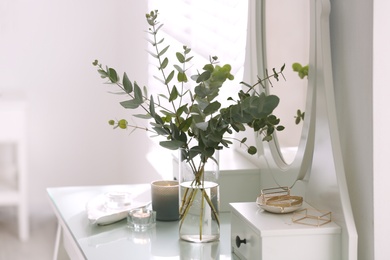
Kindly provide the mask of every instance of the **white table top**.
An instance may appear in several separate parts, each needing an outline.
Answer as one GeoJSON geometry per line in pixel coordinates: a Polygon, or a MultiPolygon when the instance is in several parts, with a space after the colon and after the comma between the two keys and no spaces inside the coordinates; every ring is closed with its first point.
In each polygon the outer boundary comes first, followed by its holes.
{"type": "Polygon", "coordinates": [[[86,259],[92,260],[107,259],[113,259],[117,260],[126,259],[197,259],[195,255],[203,255],[202,259],[235,259],[231,254],[230,239],[230,213],[221,213],[221,237],[219,242],[209,243],[192,243],[181,241],[178,234],[178,221],[170,222],[163,222],[157,221],[156,226],[152,229],[146,232],[135,232],[128,228],[125,220],[105,226],[90,225],[85,208],[87,202],[94,197],[106,192],[116,190],[128,190],[131,192],[144,191],[150,189],[150,184],[141,184],[139,185],[122,185],[100,186],[68,187],[48,188],[47,191],[56,215],[61,225],[69,231],[80,250],[86,259]]]}

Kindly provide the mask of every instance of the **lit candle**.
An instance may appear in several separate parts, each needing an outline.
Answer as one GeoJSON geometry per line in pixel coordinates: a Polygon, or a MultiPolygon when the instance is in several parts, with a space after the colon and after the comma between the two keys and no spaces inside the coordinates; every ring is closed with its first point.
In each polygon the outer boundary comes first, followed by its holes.
{"type": "Polygon", "coordinates": [[[149,218],[151,214],[149,213],[151,212],[145,212],[141,210],[136,210],[138,211],[133,212],[133,217],[138,218],[149,218]]]}
{"type": "Polygon", "coordinates": [[[129,211],[128,216],[128,222],[129,226],[133,228],[137,231],[141,230],[142,231],[147,229],[153,226],[155,222],[155,212],[145,208],[140,208],[138,209],[134,209],[129,211]]]}
{"type": "Polygon", "coordinates": [[[156,210],[156,216],[157,220],[164,221],[173,221],[179,219],[179,186],[177,181],[155,181],[151,183],[152,203],[152,207],[155,212],[156,210]]]}

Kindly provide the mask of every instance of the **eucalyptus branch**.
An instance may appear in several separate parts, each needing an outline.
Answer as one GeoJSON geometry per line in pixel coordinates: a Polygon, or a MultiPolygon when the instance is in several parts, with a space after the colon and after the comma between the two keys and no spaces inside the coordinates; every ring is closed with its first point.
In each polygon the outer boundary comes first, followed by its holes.
{"type": "Polygon", "coordinates": [[[268,82],[272,88],[273,86],[273,84],[271,80],[272,78],[276,80],[277,81],[279,81],[279,76],[282,76],[285,81],[285,77],[283,73],[283,72],[285,68],[285,64],[280,68],[281,69],[277,72],[274,67],[273,70],[272,68],[273,74],[268,74],[268,70],[266,70],[265,75],[266,73],[266,77],[264,78],[257,77],[257,81],[255,84],[251,85],[244,82],[242,82],[240,83],[248,87],[248,89],[245,93],[247,94],[251,92],[252,90],[255,91],[256,94],[259,94],[255,89],[256,86],[261,85],[263,89],[267,86],[263,83],[266,82],[268,82]]]}
{"type": "MultiPolygon", "coordinates": [[[[163,63],[161,60],[161,55],[162,55],[158,47],[157,40],[157,31],[155,25],[156,27],[157,23],[152,26],[153,30],[152,34],[153,34],[154,43],[153,45],[155,48],[157,56],[157,59],[159,63],[159,70],[161,70],[161,71],[169,96],[171,95],[171,91],[168,83],[167,82],[167,77],[165,74],[163,63]]],[[[170,47],[168,46],[167,46],[166,49],[170,47]]],[[[174,103],[173,106],[174,108],[174,103]]],[[[176,108],[175,111],[176,113],[176,108]]]]}
{"type": "MultiPolygon", "coordinates": [[[[279,71],[273,70],[273,74],[268,75],[263,79],[259,79],[252,85],[242,82],[249,89],[245,91],[241,90],[238,93],[238,100],[230,98],[235,103],[224,108],[217,98],[226,81],[234,79],[229,64],[219,65],[217,57],[211,56],[209,62],[200,69],[197,74],[190,77],[193,82],[189,83],[186,75],[188,63],[192,58],[189,54],[191,49],[183,45],[183,52],[176,52],[176,58],[180,65],[173,65],[173,70],[167,76],[166,71],[169,61],[165,54],[170,46],[162,47],[158,46],[164,41],[158,39],[157,35],[162,26],[157,21],[158,11],[152,11],[145,16],[149,26],[149,33],[153,36],[147,40],[153,45],[156,53],[148,52],[158,60],[163,79],[157,78],[166,88],[168,92],[156,94],[158,102],[155,103],[153,95],[148,98],[146,86],[143,90],[135,83],[130,82],[125,72],[121,81],[113,68],[104,68],[96,61],[92,63],[98,67],[98,71],[102,78],[107,78],[109,82],[115,84],[131,98],[120,103],[125,109],[136,109],[140,106],[148,115],[133,115],[145,119],[155,119],[150,122],[151,128],[157,135],[162,136],[165,140],[159,142],[162,147],[172,150],[184,148],[186,154],[183,158],[189,162],[194,173],[199,173],[201,168],[190,161],[199,155],[202,163],[206,162],[209,158],[213,159],[213,154],[224,147],[228,148],[231,143],[225,139],[224,135],[245,131],[248,127],[255,132],[264,135],[263,141],[270,141],[275,130],[280,131],[284,129],[279,124],[279,119],[272,114],[279,103],[279,98],[274,95],[269,95],[255,91],[256,86],[264,85],[274,79],[278,81],[280,76],[284,78],[283,72],[284,64],[279,71]],[[168,99],[169,105],[159,102],[160,96],[168,99]],[[185,84],[194,84],[193,88],[187,90],[185,84]],[[183,105],[183,100],[187,97],[191,98],[189,102],[183,105]],[[171,82],[174,78],[176,72],[177,85],[171,82]],[[181,85],[180,93],[175,87],[181,85]]],[[[257,152],[255,147],[249,146],[248,153],[253,154],[257,152]]]]}
{"type": "MultiPolygon", "coordinates": [[[[93,65],[98,67],[98,70],[101,75],[102,78],[108,78],[108,83],[113,84],[114,84],[120,88],[123,92],[133,99],[136,97],[133,94],[126,90],[126,89],[122,83],[121,84],[115,70],[111,68],[104,69],[101,64],[100,65],[96,59],[93,63],[93,65]],[[115,72],[115,76],[109,75],[115,72]]],[[[148,106],[150,106],[150,98],[144,95],[142,95],[143,104],[144,103],[148,106]]],[[[162,109],[163,109],[171,113],[175,113],[175,112],[164,106],[159,103],[155,104],[155,105],[162,109]]],[[[141,103],[139,106],[148,114],[150,114],[150,110],[141,103]]]]}
{"type": "Polygon", "coordinates": [[[129,124],[127,120],[123,119],[119,119],[121,120],[109,120],[108,124],[114,126],[114,130],[116,128],[126,129],[128,128],[139,129],[143,130],[147,132],[151,132],[155,134],[157,134],[156,132],[146,127],[141,127],[137,125],[133,125],[129,124]]]}

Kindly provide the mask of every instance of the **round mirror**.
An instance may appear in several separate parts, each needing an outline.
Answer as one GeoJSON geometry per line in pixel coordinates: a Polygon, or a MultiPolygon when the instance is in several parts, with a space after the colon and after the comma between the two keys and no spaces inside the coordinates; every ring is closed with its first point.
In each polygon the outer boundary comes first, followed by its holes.
{"type": "Polygon", "coordinates": [[[262,0],[250,2],[250,47],[247,54],[248,59],[246,79],[252,79],[256,76],[263,78],[267,75],[273,74],[273,67],[277,72],[285,64],[284,74],[285,80],[281,76],[279,81],[272,84],[267,84],[265,91],[270,94],[274,94],[280,96],[280,104],[275,113],[281,120],[281,125],[286,126],[283,131],[275,133],[273,141],[269,142],[262,142],[260,137],[256,140],[260,153],[255,163],[259,166],[264,174],[270,174],[277,185],[292,187],[297,181],[305,177],[311,163],[314,144],[315,102],[315,77],[314,73],[308,75],[301,78],[298,71],[294,71],[293,64],[298,63],[303,67],[307,66],[309,71],[315,64],[315,28],[316,24],[315,7],[312,0],[262,0]],[[297,117],[301,119],[297,125],[296,123],[297,117]],[[302,113],[304,113],[304,120],[302,120],[302,113]],[[297,110],[301,110],[298,116],[297,110]]]}
{"type": "Polygon", "coordinates": [[[287,165],[291,164],[294,160],[296,156],[301,138],[304,118],[307,93],[308,80],[306,75],[308,70],[309,57],[310,29],[310,11],[309,0],[265,0],[263,10],[264,56],[264,68],[268,69],[268,74],[272,74],[272,68],[278,69],[285,63],[285,68],[283,72],[285,79],[280,78],[279,82],[267,85],[267,92],[279,96],[281,101],[274,113],[281,118],[281,124],[285,126],[285,130],[276,133],[274,138],[276,151],[282,162],[287,165]]]}

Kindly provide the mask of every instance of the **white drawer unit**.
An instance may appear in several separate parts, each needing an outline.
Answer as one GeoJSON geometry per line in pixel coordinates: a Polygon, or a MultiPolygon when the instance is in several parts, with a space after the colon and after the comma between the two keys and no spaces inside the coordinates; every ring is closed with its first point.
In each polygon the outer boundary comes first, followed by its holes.
{"type": "MultiPolygon", "coordinates": [[[[297,223],[292,222],[293,213],[283,214],[277,214],[266,212],[258,207],[255,202],[250,202],[246,203],[231,203],[231,242],[232,252],[240,259],[245,259],[250,260],[254,259],[263,260],[283,260],[288,259],[311,260],[341,260],[341,229],[336,223],[332,222],[319,226],[315,226],[297,223]]],[[[304,203],[302,208],[311,208],[308,204],[304,203]]]]}

